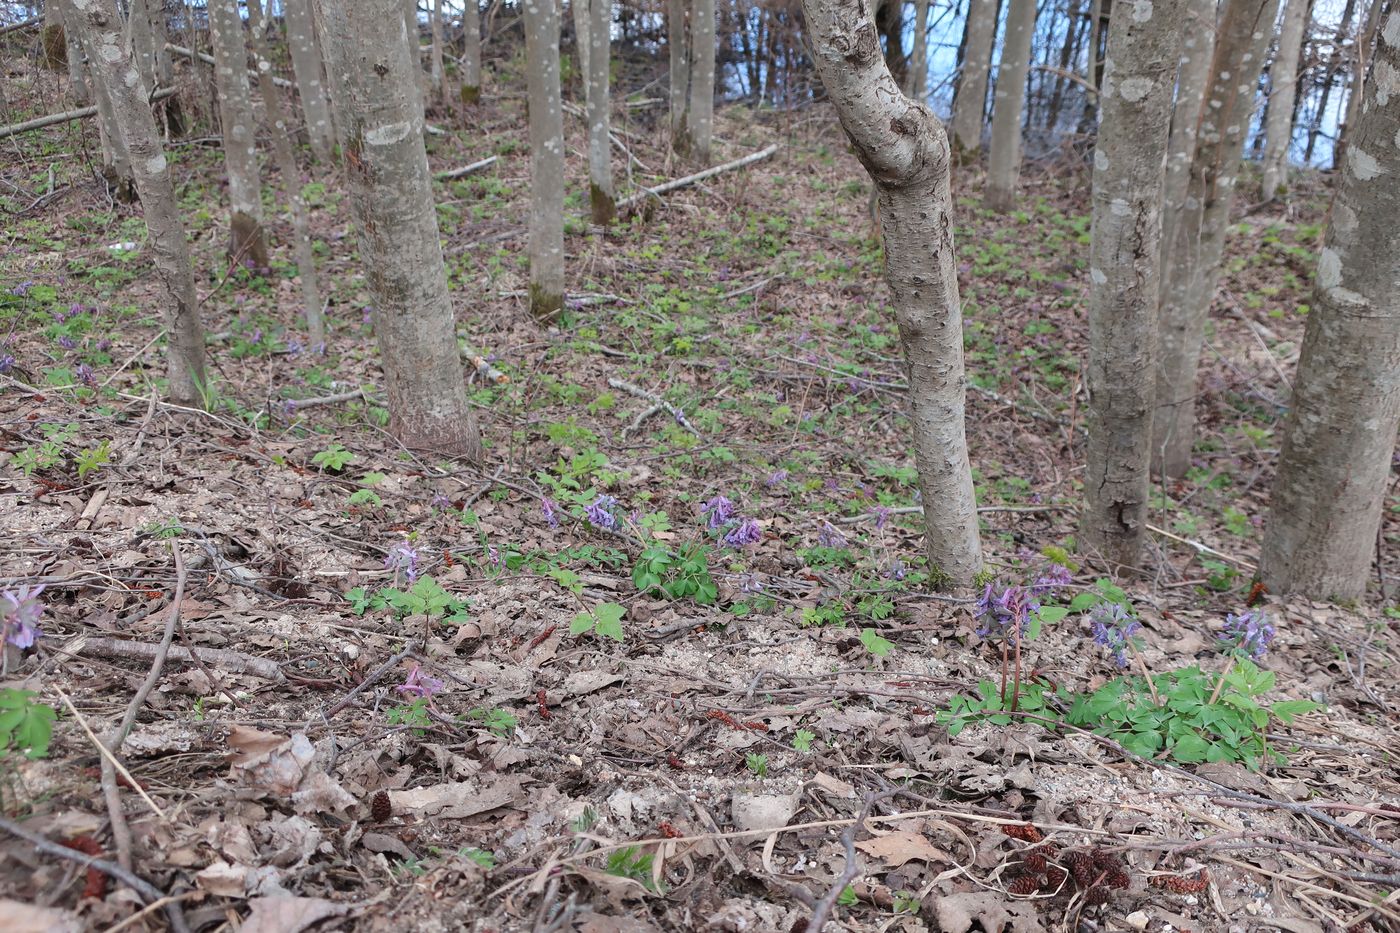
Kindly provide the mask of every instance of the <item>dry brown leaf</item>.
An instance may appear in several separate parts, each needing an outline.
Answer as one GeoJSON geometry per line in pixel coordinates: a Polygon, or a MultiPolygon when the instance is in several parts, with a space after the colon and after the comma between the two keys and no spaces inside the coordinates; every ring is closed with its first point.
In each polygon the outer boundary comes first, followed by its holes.
{"type": "Polygon", "coordinates": [[[471,781],[442,784],[389,793],[394,813],[409,812],[421,817],[463,818],[511,804],[519,788],[518,782],[504,779],[492,786],[484,787],[479,782],[471,781]]]}
{"type": "Polygon", "coordinates": [[[252,911],[240,928],[240,933],[297,933],[329,917],[341,915],[351,909],[351,905],[341,904],[320,898],[288,897],[264,897],[252,899],[248,903],[252,911]]]}
{"type": "Polygon", "coordinates": [[[1012,900],[999,893],[979,891],[953,894],[935,900],[935,910],[940,929],[946,933],[967,933],[977,924],[977,929],[1003,931],[1009,929],[1010,933],[1043,933],[1044,929],[1032,903],[1022,900],[1012,900]]]}
{"type": "Polygon", "coordinates": [[[81,933],[85,926],[78,916],[70,911],[55,908],[41,907],[12,900],[0,900],[0,928],[8,933],[81,933]]]}
{"type": "Polygon", "coordinates": [[[899,829],[856,844],[857,849],[884,862],[889,868],[896,868],[912,860],[953,864],[953,859],[948,853],[934,845],[920,833],[899,829]]]}

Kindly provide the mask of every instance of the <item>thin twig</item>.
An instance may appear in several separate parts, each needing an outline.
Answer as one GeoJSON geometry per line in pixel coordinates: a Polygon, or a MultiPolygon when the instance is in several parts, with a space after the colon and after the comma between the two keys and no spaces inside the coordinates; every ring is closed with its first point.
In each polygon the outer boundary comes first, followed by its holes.
{"type": "Polygon", "coordinates": [[[137,792],[157,816],[162,820],[169,819],[162,808],[154,802],[122,763],[92,730],[85,718],[76,707],[69,696],[57,685],[51,686],[84,732],[97,748],[104,760],[110,760],[111,764],[120,774],[137,792]]]}
{"type": "Polygon", "coordinates": [[[875,803],[894,795],[897,792],[892,790],[879,793],[868,793],[858,817],[844,831],[841,838],[845,853],[845,864],[842,872],[814,908],[812,916],[806,928],[806,933],[820,933],[840,896],[857,874],[857,863],[855,845],[855,833],[863,827],[875,803]]]}

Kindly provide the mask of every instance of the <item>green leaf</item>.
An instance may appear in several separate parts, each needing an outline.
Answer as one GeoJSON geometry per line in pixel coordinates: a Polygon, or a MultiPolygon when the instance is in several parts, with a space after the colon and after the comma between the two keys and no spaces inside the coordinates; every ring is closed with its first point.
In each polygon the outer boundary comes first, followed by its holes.
{"type": "Polygon", "coordinates": [[[867,650],[878,657],[884,657],[892,651],[894,646],[892,642],[880,636],[875,629],[866,627],[861,629],[860,640],[867,650]]]}
{"type": "Polygon", "coordinates": [[[597,622],[591,613],[585,611],[577,614],[573,619],[570,626],[570,635],[579,635],[592,630],[597,622]]]}
{"type": "Polygon", "coordinates": [[[597,621],[596,630],[598,635],[608,637],[620,642],[624,640],[624,636],[621,621],[625,613],[625,607],[615,603],[604,603],[594,609],[593,614],[597,621]]]}
{"type": "Polygon", "coordinates": [[[1270,712],[1286,724],[1292,724],[1296,717],[1320,709],[1320,704],[1311,701],[1301,700],[1287,700],[1272,704],[1269,708],[1270,712]]]}
{"type": "Polygon", "coordinates": [[[1188,763],[1194,763],[1207,760],[1211,745],[1195,734],[1181,737],[1171,749],[1172,757],[1181,762],[1188,763]]]}

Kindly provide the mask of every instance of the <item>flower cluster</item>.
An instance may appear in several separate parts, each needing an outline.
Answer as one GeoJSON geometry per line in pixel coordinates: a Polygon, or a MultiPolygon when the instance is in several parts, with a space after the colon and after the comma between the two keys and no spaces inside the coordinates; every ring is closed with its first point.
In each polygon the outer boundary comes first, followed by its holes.
{"type": "Polygon", "coordinates": [[[389,549],[384,564],[385,569],[393,571],[397,578],[401,577],[411,584],[417,579],[419,556],[416,550],[406,542],[399,542],[389,549]]]}
{"type": "Polygon", "coordinates": [[[1226,647],[1243,653],[1257,660],[1263,657],[1276,635],[1276,630],[1262,611],[1251,609],[1239,614],[1227,614],[1220,640],[1226,647]]]}
{"type": "Polygon", "coordinates": [[[558,516],[558,503],[547,497],[541,499],[541,511],[544,518],[551,528],[557,528],[561,525],[558,516]]]}
{"type": "Polygon", "coordinates": [[[1133,636],[1140,628],[1140,624],[1121,604],[1105,602],[1095,606],[1088,615],[1092,626],[1094,642],[1107,650],[1119,668],[1125,668],[1128,664],[1128,650],[1133,644],[1133,636]]]}
{"type": "Polygon", "coordinates": [[[734,503],[723,495],[717,495],[702,504],[702,511],[706,517],[707,527],[712,531],[718,530],[724,526],[733,518],[735,511],[734,503]]]}
{"type": "Polygon", "coordinates": [[[994,583],[988,583],[974,608],[974,615],[980,624],[976,634],[985,637],[994,635],[1002,637],[1014,627],[1020,635],[1024,635],[1031,613],[1039,609],[1039,605],[1028,588],[1014,584],[999,586],[994,583]]]}
{"type": "Polygon", "coordinates": [[[394,689],[406,695],[421,698],[430,698],[443,690],[445,686],[444,681],[424,674],[419,664],[415,661],[404,683],[394,689]]]}
{"type": "Polygon", "coordinates": [[[739,520],[724,534],[723,539],[726,544],[732,548],[739,549],[760,542],[763,536],[761,527],[755,519],[745,517],[739,520]]]}
{"type": "Polygon", "coordinates": [[[44,589],[43,584],[31,588],[23,585],[14,591],[6,590],[0,593],[0,642],[6,642],[20,649],[29,648],[42,633],[38,626],[39,618],[45,607],[39,598],[44,589]]]}
{"type": "Polygon", "coordinates": [[[763,537],[762,526],[754,519],[738,514],[735,504],[729,499],[721,494],[713,497],[701,505],[708,530],[714,533],[728,546],[736,550],[759,543],[763,537]]]}
{"type": "Polygon", "coordinates": [[[611,496],[600,494],[593,503],[586,507],[585,515],[589,523],[602,530],[615,530],[619,527],[620,523],[615,513],[618,506],[617,500],[611,496]]]}
{"type": "Polygon", "coordinates": [[[828,521],[823,521],[818,534],[818,544],[822,547],[837,549],[845,548],[848,542],[842,533],[828,521]]]}

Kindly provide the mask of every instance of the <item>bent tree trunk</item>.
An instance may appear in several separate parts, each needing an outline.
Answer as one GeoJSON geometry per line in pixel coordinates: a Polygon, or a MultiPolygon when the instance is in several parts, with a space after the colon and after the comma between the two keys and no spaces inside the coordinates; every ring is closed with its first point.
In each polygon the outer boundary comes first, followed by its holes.
{"type": "Polygon", "coordinates": [[[1287,177],[1287,154],[1291,139],[1300,50],[1310,7],[1309,0],[1282,0],[1285,4],[1277,52],[1270,69],[1270,94],[1266,120],[1262,175],[1262,194],[1264,201],[1272,200],[1287,177]]]}
{"type": "Polygon", "coordinates": [[[185,230],[180,221],[177,201],[144,84],[123,34],[123,23],[113,0],[73,0],[75,15],[68,21],[81,29],[96,87],[109,101],[118,135],[131,159],[131,169],[154,254],[156,271],[169,297],[166,310],[168,394],[175,403],[201,408],[206,387],[204,337],[199,317],[197,293],[185,230]]]}
{"type": "Polygon", "coordinates": [[[322,59],[312,20],[309,0],[284,0],[282,7],[286,24],[288,45],[298,92],[313,154],[318,162],[326,165],[330,163],[335,131],[322,77],[322,59]]]}
{"type": "Polygon", "coordinates": [[[1006,34],[995,90],[986,200],[991,209],[1001,212],[1008,212],[1014,203],[1022,152],[1022,115],[1036,16],[1036,0],[1010,0],[1006,34]]]}
{"type": "Polygon", "coordinates": [[[611,223],[617,215],[612,172],[609,111],[611,0],[590,0],[589,62],[587,104],[591,215],[594,223],[605,225],[611,223]]]}
{"type": "Polygon", "coordinates": [[[553,321],[563,308],[564,288],[563,206],[564,200],[564,143],[561,101],[558,15],[554,0],[523,0],[526,39],[528,115],[531,150],[531,196],[529,230],[530,312],[539,321],[553,321]]]}
{"type": "Polygon", "coordinates": [[[415,83],[421,70],[411,58],[401,0],[314,0],[318,30],[325,46],[351,199],[358,228],[360,260],[366,273],[374,309],[374,325],[386,381],[392,431],[407,446],[480,459],[481,446],[475,414],[468,403],[444,268],[423,135],[424,120],[415,83]]]}
{"type": "Polygon", "coordinates": [[[865,0],[804,0],[803,6],[817,70],[836,107],[843,126],[879,192],[887,281],[891,290],[910,382],[910,407],[932,579],[938,585],[970,586],[983,568],[978,523],[964,424],[965,384],[960,304],[956,279],[949,179],[950,152],[943,126],[927,107],[904,97],[884,61],[876,28],[865,0]]]}
{"type": "Polygon", "coordinates": [[[1197,374],[1207,318],[1218,282],[1229,215],[1265,53],[1279,0],[1229,0],[1220,28],[1207,105],[1203,108],[1185,201],[1174,222],[1164,273],[1163,296],[1159,316],[1159,351],[1153,433],[1154,468],[1169,476],[1183,476],[1189,466],[1195,431],[1195,405],[1197,374]]]}
{"type": "Polygon", "coordinates": [[[269,260],[264,232],[260,181],[256,150],[256,135],[250,95],[243,23],[236,0],[207,0],[213,53],[216,61],[215,78],[219,94],[219,108],[230,201],[230,235],[227,256],[237,264],[250,263],[258,268],[268,268],[269,260]]]}
{"type": "Polygon", "coordinates": [[[1163,180],[1180,43],[1181,4],[1131,0],[1111,22],[1107,58],[1099,100],[1100,124],[1094,156],[1089,318],[1090,342],[1087,384],[1089,393],[1084,515],[1080,518],[1085,544],[1117,568],[1134,567],[1145,532],[1150,484],[1150,451],[1163,180]]]}
{"type": "Polygon", "coordinates": [[[1381,29],[1373,69],[1352,134],[1318,269],[1261,555],[1260,572],[1265,584],[1275,593],[1298,593],[1317,599],[1352,600],[1364,595],[1400,422],[1400,228],[1393,219],[1400,213],[1400,11],[1392,11],[1381,29]]]}

